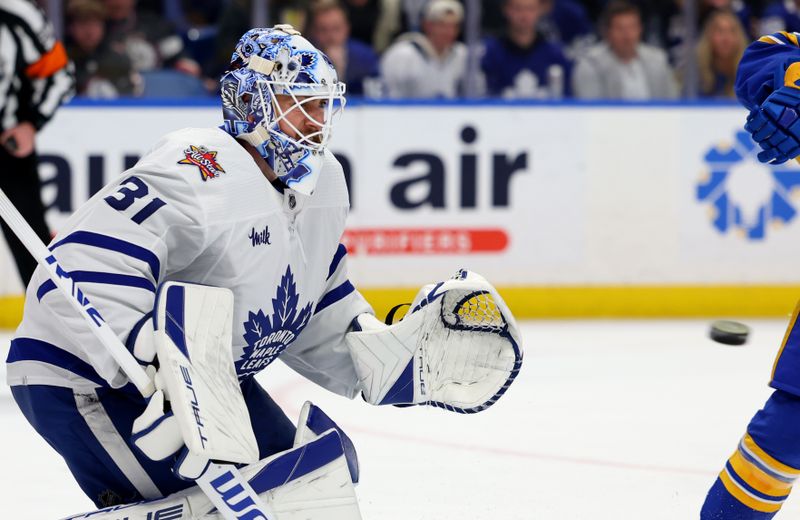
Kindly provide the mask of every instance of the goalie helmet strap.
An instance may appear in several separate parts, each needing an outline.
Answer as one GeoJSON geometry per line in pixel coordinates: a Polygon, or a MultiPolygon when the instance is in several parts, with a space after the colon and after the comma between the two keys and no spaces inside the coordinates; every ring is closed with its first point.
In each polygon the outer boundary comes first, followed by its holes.
{"type": "Polygon", "coordinates": [[[251,55],[247,67],[251,70],[266,75],[270,75],[273,71],[275,67],[275,62],[261,57],[257,55],[251,55]]]}
{"type": "Polygon", "coordinates": [[[241,139],[245,141],[251,145],[257,148],[266,140],[269,138],[269,133],[266,129],[261,126],[256,126],[252,132],[238,134],[237,138],[241,139]]]}

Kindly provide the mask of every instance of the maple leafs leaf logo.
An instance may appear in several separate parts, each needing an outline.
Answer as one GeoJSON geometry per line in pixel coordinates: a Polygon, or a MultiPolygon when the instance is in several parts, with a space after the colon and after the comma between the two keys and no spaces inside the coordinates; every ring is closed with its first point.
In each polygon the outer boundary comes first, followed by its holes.
{"type": "Polygon", "coordinates": [[[256,312],[248,312],[248,320],[244,324],[245,332],[243,336],[247,344],[240,360],[236,362],[237,373],[241,379],[258,372],[269,364],[292,343],[309,322],[313,305],[309,302],[304,307],[297,309],[300,299],[291,269],[288,265],[286,272],[282,277],[275,296],[272,300],[272,316],[267,316],[261,308],[256,312]]]}

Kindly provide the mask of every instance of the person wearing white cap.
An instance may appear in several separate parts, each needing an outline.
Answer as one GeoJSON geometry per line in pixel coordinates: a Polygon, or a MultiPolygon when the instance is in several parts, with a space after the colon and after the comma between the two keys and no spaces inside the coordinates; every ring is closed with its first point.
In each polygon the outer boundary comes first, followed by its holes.
{"type": "Polygon", "coordinates": [[[407,33],[399,37],[396,42],[387,49],[381,61],[381,72],[387,96],[391,98],[452,98],[461,94],[467,67],[467,47],[458,40],[464,15],[463,6],[457,0],[432,0],[423,8],[422,33],[407,33]]]}

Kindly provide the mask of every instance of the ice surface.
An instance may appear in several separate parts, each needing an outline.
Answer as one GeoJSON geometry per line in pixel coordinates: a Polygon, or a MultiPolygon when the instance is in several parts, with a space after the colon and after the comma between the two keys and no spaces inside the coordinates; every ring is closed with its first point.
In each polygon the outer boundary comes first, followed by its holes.
{"type": "MultiPolygon", "coordinates": [[[[708,321],[552,321],[523,323],[525,360],[522,372],[504,398],[482,414],[464,416],[430,408],[371,407],[360,400],[350,401],[317,388],[277,363],[258,376],[293,421],[306,398],[319,405],[350,434],[360,454],[362,483],[357,488],[365,520],[511,520],[624,519],[673,520],[696,519],[705,493],[737,443],[750,417],[763,403],[770,391],[766,384],[787,321],[746,321],[752,328],[750,343],[743,347],[724,346],[707,340],[708,321]]],[[[1,518],[44,520],[92,509],[59,457],[32,431],[3,385],[0,391],[0,458],[4,463],[0,478],[3,502],[1,518]]],[[[800,518],[800,499],[790,498],[778,518],[800,518]]]]}

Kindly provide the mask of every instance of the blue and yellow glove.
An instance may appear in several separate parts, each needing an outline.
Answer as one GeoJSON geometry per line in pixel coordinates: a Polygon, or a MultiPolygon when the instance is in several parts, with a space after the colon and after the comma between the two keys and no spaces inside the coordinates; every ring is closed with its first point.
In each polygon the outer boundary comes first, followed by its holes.
{"type": "Polygon", "coordinates": [[[780,164],[800,156],[800,87],[792,85],[785,85],[772,93],[763,102],[760,107],[750,112],[744,127],[763,150],[757,155],[760,162],[775,164],[780,164]]]}

